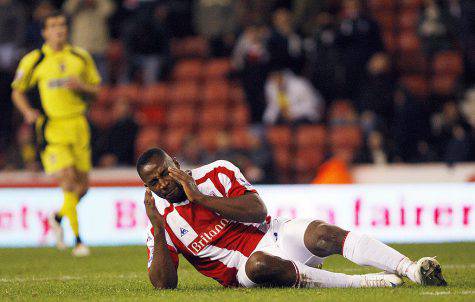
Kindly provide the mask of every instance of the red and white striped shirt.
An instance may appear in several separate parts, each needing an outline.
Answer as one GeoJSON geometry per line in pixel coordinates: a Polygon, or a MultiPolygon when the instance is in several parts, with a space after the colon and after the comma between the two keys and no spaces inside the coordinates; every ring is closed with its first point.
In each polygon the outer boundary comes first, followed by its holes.
{"type": "MultiPolygon", "coordinates": [[[[218,214],[200,205],[186,201],[179,203],[171,204],[161,198],[156,198],[156,204],[159,211],[165,218],[165,234],[169,251],[177,268],[179,252],[201,273],[206,276],[214,279],[224,286],[238,286],[236,275],[238,267],[244,263],[261,240],[268,228],[268,224],[243,223],[223,218],[218,214]]],[[[199,190],[206,195],[221,197],[234,197],[242,195],[246,192],[257,192],[244,177],[238,168],[228,161],[219,160],[191,171],[199,190]]],[[[154,245],[153,228],[149,228],[147,239],[148,255],[148,269],[152,263],[154,245]]]]}

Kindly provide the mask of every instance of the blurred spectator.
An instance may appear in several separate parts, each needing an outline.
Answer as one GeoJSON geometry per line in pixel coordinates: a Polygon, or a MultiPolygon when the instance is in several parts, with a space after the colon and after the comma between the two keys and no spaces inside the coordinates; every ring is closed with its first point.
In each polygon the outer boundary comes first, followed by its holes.
{"type": "Polygon", "coordinates": [[[328,11],[329,5],[329,1],[325,0],[316,1],[314,0],[293,0],[293,15],[294,25],[296,29],[300,31],[306,36],[310,36],[314,34],[314,28],[318,26],[317,19],[318,16],[323,13],[324,14],[328,11]]]}
{"type": "Polygon", "coordinates": [[[475,83],[475,29],[475,18],[473,17],[475,14],[475,1],[467,0],[460,0],[460,16],[459,29],[460,27],[459,36],[459,42],[463,52],[464,62],[465,77],[466,87],[472,87],[475,83]]]}
{"type": "Polygon", "coordinates": [[[265,109],[264,92],[264,84],[266,79],[269,56],[266,46],[266,41],[268,37],[268,28],[263,24],[254,24],[247,27],[238,39],[233,51],[232,62],[234,68],[237,72],[241,81],[251,113],[251,123],[260,123],[262,120],[262,116],[265,109]]]}
{"type": "Polygon", "coordinates": [[[207,38],[210,42],[213,56],[229,56],[232,50],[232,47],[235,40],[235,33],[237,29],[237,20],[236,12],[239,1],[237,0],[225,0],[215,1],[200,0],[195,1],[194,18],[195,29],[198,34],[207,38]]]}
{"type": "Polygon", "coordinates": [[[27,27],[26,38],[26,46],[28,50],[36,49],[41,47],[43,43],[43,39],[41,35],[42,28],[41,27],[41,22],[45,16],[54,11],[55,8],[50,1],[40,1],[33,11],[32,18],[27,27]]]}
{"type": "Polygon", "coordinates": [[[151,6],[146,6],[140,9],[132,18],[125,28],[124,39],[129,63],[126,81],[134,81],[138,80],[148,84],[156,82],[160,75],[162,68],[168,64],[169,56],[170,31],[167,27],[168,5],[163,3],[159,3],[151,6]]]}
{"type": "Polygon", "coordinates": [[[282,8],[277,10],[273,13],[272,20],[272,24],[273,26],[271,35],[267,43],[267,49],[269,50],[270,60],[270,64],[281,66],[283,68],[289,68],[296,73],[300,73],[303,65],[303,41],[296,33],[292,25],[291,14],[289,10],[282,8]]]}
{"type": "Polygon", "coordinates": [[[399,86],[396,90],[394,94],[393,116],[390,128],[394,143],[395,161],[412,162],[416,162],[418,155],[418,145],[420,141],[427,137],[430,132],[430,128],[428,115],[421,101],[415,99],[404,86],[399,86]]]}
{"type": "Polygon", "coordinates": [[[308,66],[308,73],[311,80],[314,85],[322,94],[327,101],[332,100],[340,96],[344,86],[344,72],[340,60],[339,51],[336,42],[338,27],[337,28],[336,18],[327,12],[322,12],[315,17],[316,26],[311,41],[312,46],[309,51],[308,66]]]}
{"type": "Polygon", "coordinates": [[[376,53],[368,62],[363,82],[360,87],[356,103],[356,106],[360,112],[369,111],[376,113],[378,117],[383,119],[387,122],[390,117],[392,109],[392,98],[394,87],[394,79],[389,58],[385,53],[376,53]]]}
{"type": "Polygon", "coordinates": [[[288,124],[315,123],[322,119],[324,102],[321,96],[312,86],[309,81],[302,77],[295,75],[291,70],[277,70],[270,73],[265,88],[267,105],[263,119],[266,124],[288,124]]]}
{"type": "Polygon", "coordinates": [[[362,75],[364,75],[368,60],[375,54],[383,50],[383,44],[378,25],[370,17],[365,15],[361,8],[361,4],[359,0],[344,0],[342,12],[343,18],[340,24],[339,33],[337,42],[341,56],[341,60],[344,66],[346,91],[347,97],[354,99],[358,91],[358,88],[362,81],[362,75]]]}
{"type": "Polygon", "coordinates": [[[0,0],[0,71],[11,71],[16,67],[14,66],[21,53],[20,49],[23,45],[26,31],[26,14],[23,6],[18,1],[6,0],[0,0]]]}
{"type": "Polygon", "coordinates": [[[375,130],[370,132],[366,139],[365,144],[362,150],[356,155],[355,162],[358,163],[362,163],[380,165],[385,165],[391,161],[391,155],[388,147],[381,132],[375,130]]]}
{"type": "Polygon", "coordinates": [[[418,33],[421,39],[423,49],[429,59],[433,57],[436,52],[453,48],[451,37],[448,12],[442,8],[442,1],[432,0],[425,0],[425,5],[420,17],[418,28],[418,33]]]}
{"type": "Polygon", "coordinates": [[[107,131],[103,154],[101,156],[99,160],[99,166],[107,167],[116,166],[130,166],[134,164],[134,156],[135,152],[133,143],[136,139],[138,131],[138,126],[133,117],[131,107],[129,101],[125,98],[120,98],[115,101],[111,110],[112,120],[113,120],[112,125],[107,131]]]}
{"type": "Polygon", "coordinates": [[[350,184],[354,182],[350,169],[350,165],[352,160],[352,155],[350,151],[346,150],[341,150],[333,156],[327,160],[319,167],[316,175],[312,182],[314,184],[350,184]]]}
{"type": "Polygon", "coordinates": [[[104,82],[107,83],[109,78],[108,73],[108,69],[105,54],[109,41],[109,32],[107,24],[108,19],[113,13],[115,8],[114,3],[110,0],[66,0],[63,6],[64,11],[71,17],[71,34],[72,44],[83,48],[90,52],[93,57],[104,82]]]}
{"type": "Polygon", "coordinates": [[[432,122],[432,132],[434,136],[436,144],[436,147],[440,157],[444,159],[444,161],[451,163],[468,160],[470,155],[471,143],[471,138],[472,128],[460,111],[455,102],[447,102],[444,105],[441,113],[434,115],[432,122]]]}
{"type": "Polygon", "coordinates": [[[4,169],[8,170],[21,169],[32,171],[39,171],[41,166],[37,157],[37,153],[34,140],[34,136],[33,127],[26,124],[23,124],[18,130],[16,134],[16,141],[12,144],[7,152],[4,169]]]}

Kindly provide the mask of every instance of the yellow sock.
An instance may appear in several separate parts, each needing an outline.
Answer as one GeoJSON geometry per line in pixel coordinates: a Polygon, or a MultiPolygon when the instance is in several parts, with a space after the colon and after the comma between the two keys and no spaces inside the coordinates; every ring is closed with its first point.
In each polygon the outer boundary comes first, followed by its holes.
{"type": "Polygon", "coordinates": [[[67,191],[63,191],[64,200],[63,203],[62,207],[59,212],[60,217],[61,216],[66,216],[68,219],[73,232],[76,237],[79,235],[78,224],[77,212],[76,207],[79,201],[78,195],[74,192],[67,191]]]}

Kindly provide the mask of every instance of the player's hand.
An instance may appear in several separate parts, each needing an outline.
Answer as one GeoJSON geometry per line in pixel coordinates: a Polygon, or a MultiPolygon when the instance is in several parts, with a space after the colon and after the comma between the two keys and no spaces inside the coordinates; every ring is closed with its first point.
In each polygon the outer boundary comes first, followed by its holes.
{"type": "Polygon", "coordinates": [[[187,173],[186,172],[176,168],[172,167],[171,167],[167,170],[169,170],[169,175],[175,180],[181,184],[185,192],[187,197],[190,202],[199,202],[205,195],[199,191],[199,190],[194,179],[187,173]]]}
{"type": "Polygon", "coordinates": [[[82,82],[76,77],[69,77],[65,83],[65,87],[72,90],[80,92],[84,90],[83,86],[84,87],[82,82]]]}
{"type": "Polygon", "coordinates": [[[162,228],[164,225],[163,221],[163,217],[159,212],[155,204],[155,200],[150,189],[146,188],[144,200],[144,202],[146,213],[150,221],[154,228],[162,228]]]}
{"type": "Polygon", "coordinates": [[[34,109],[27,110],[29,111],[24,112],[24,121],[25,119],[26,123],[31,124],[35,123],[39,116],[40,116],[40,112],[38,110],[34,109]]]}

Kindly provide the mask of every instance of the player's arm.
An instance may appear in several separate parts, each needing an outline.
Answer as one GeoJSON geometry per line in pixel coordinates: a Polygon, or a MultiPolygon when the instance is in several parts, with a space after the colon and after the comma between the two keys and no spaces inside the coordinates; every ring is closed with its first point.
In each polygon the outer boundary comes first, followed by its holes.
{"type": "Polygon", "coordinates": [[[171,167],[169,170],[170,176],[172,177],[182,185],[189,201],[202,205],[228,219],[242,222],[259,223],[263,222],[267,215],[267,210],[263,202],[257,193],[249,192],[249,191],[242,195],[234,197],[216,197],[206,195],[200,192],[193,178],[185,172],[179,169],[171,167]]]}
{"type": "Polygon", "coordinates": [[[75,77],[70,77],[72,78],[69,78],[65,85],[67,86],[65,87],[71,89],[80,93],[86,94],[90,96],[95,96],[99,91],[99,87],[101,87],[97,84],[91,84],[81,80],[80,79],[75,77]]]}
{"type": "Polygon", "coordinates": [[[15,106],[22,114],[25,120],[28,124],[30,124],[34,123],[39,116],[40,115],[39,111],[31,107],[28,99],[26,95],[23,91],[17,89],[13,89],[12,94],[12,100],[15,106]]]}
{"type": "Polygon", "coordinates": [[[178,279],[177,270],[169,251],[167,245],[163,220],[163,218],[158,211],[155,204],[155,201],[150,190],[147,187],[144,200],[146,212],[153,226],[154,246],[152,260],[149,270],[149,278],[153,286],[157,289],[173,289],[177,287],[178,279]]]}

